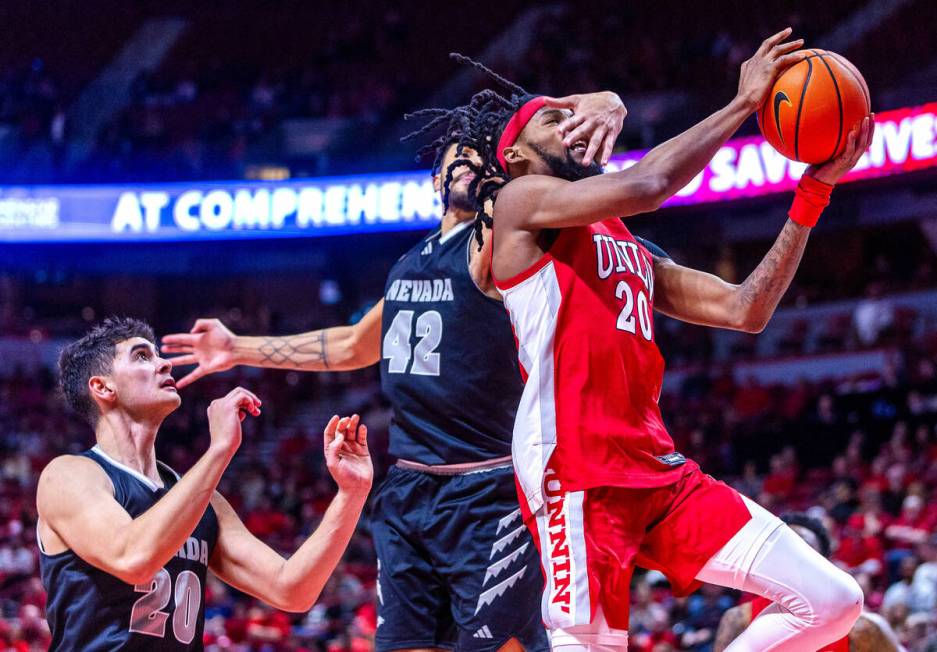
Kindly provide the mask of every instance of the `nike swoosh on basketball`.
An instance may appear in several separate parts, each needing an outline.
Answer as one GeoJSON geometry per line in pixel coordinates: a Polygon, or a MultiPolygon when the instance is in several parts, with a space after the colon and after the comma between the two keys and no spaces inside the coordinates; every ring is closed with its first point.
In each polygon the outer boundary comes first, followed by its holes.
{"type": "Polygon", "coordinates": [[[784,143],[784,139],[780,124],[779,112],[779,108],[782,103],[787,103],[788,107],[793,105],[784,91],[778,91],[775,95],[773,100],[774,108],[774,115],[777,131],[782,143],[784,143]]]}

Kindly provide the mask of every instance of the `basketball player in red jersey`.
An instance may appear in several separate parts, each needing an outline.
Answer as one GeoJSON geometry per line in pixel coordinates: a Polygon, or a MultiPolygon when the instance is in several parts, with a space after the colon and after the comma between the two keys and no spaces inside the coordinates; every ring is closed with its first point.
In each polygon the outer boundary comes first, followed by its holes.
{"type": "MultiPolygon", "coordinates": [[[[877,614],[865,612],[857,620],[847,636],[831,644],[825,646],[818,652],[905,652],[895,633],[885,620],[877,614]]],[[[744,632],[753,619],[771,605],[771,601],[759,595],[752,600],[727,610],[721,619],[714,644],[713,652],[723,652],[731,642],[744,632]]],[[[787,524],[815,550],[828,559],[831,551],[831,545],[829,535],[823,524],[818,520],[801,513],[788,513],[780,517],[787,524]]]]}
{"type": "Polygon", "coordinates": [[[599,165],[582,166],[590,150],[577,131],[577,117],[556,103],[531,94],[473,62],[512,92],[508,99],[488,89],[476,95],[452,124],[483,159],[475,170],[480,222],[494,225],[492,273],[511,317],[526,383],[515,425],[512,449],[522,510],[540,550],[546,583],[541,610],[555,650],[618,650],[627,648],[628,594],[633,565],[662,570],[681,595],[706,582],[750,591],[778,603],[762,612],[728,649],[732,652],[798,651],[814,649],[845,636],[860,613],[863,599],[858,583],[817,553],[773,515],[707,475],[675,450],[658,409],[664,364],[654,340],[651,312],[655,306],[664,314],[693,323],[756,332],[763,328],[792,279],[811,229],[827,202],[833,184],[854,165],[871,140],[873,123],[868,117],[851,132],[845,154],[826,165],[809,169],[800,184],[787,224],[763,261],[746,281],[738,286],[675,263],[660,250],[633,237],[619,217],[655,210],[703,169],[714,154],[762,102],[779,70],[803,57],[788,28],[763,42],[756,54],[743,65],[738,95],[724,108],[651,152],[628,170],[602,175],[599,165]],[[495,196],[493,215],[487,216],[484,202],[495,196]]]}

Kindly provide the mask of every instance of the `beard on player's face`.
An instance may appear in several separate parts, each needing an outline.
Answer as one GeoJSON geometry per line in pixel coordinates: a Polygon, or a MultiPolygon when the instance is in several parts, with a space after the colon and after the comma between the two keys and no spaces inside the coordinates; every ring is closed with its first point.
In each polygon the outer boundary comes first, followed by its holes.
{"type": "Polygon", "coordinates": [[[448,198],[448,202],[450,209],[462,212],[474,212],[476,208],[474,200],[469,194],[466,188],[460,185],[459,187],[451,187],[448,198]]]}
{"type": "Polygon", "coordinates": [[[448,184],[448,205],[451,210],[455,210],[461,212],[476,212],[475,199],[469,194],[469,188],[472,181],[475,177],[474,171],[468,168],[470,161],[466,161],[466,165],[459,165],[453,168],[451,172],[444,171],[443,174],[451,175],[448,184]]]}
{"type": "Polygon", "coordinates": [[[548,152],[542,147],[534,143],[528,143],[529,147],[535,151],[550,169],[553,176],[570,181],[575,181],[604,173],[600,163],[593,161],[589,166],[584,166],[573,157],[570,149],[564,148],[565,157],[548,152]]]}

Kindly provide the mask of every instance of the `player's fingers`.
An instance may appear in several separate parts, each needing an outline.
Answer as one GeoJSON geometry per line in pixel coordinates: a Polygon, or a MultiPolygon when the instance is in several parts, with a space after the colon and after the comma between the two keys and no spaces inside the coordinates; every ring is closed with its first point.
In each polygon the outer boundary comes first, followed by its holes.
{"type": "Polygon", "coordinates": [[[357,431],[360,418],[358,414],[354,414],[349,420],[345,433],[345,439],[347,440],[354,441],[357,435],[357,431]]]}
{"type": "MultiPolygon", "coordinates": [[[[174,357],[168,359],[175,366],[185,366],[189,365],[198,364],[198,360],[196,355],[191,354],[174,357]]],[[[166,352],[166,349],[164,348],[163,352],[166,352]]],[[[169,351],[170,353],[174,353],[174,351],[169,351]]]]}
{"type": "Polygon", "coordinates": [[[587,139],[590,133],[594,128],[595,124],[594,121],[583,116],[576,126],[564,136],[563,142],[567,147],[582,139],[587,139]]]}
{"type": "Polygon", "coordinates": [[[252,415],[256,417],[261,415],[261,405],[259,399],[249,396],[245,396],[240,405],[252,415]]]}
{"type": "Polygon", "coordinates": [[[583,123],[586,119],[586,117],[582,115],[572,115],[564,120],[558,127],[560,132],[564,137],[564,144],[568,145],[570,144],[567,140],[569,133],[583,123]]]}
{"type": "Polygon", "coordinates": [[[198,336],[188,333],[179,333],[166,335],[162,339],[162,344],[164,347],[169,346],[194,346],[198,340],[198,336]]]}
{"type": "Polygon", "coordinates": [[[578,104],[579,95],[570,95],[557,98],[551,97],[544,97],[544,105],[553,108],[559,108],[574,109],[578,104]]]}
{"type": "Polygon", "coordinates": [[[236,403],[239,404],[243,401],[247,401],[249,403],[258,407],[262,405],[262,401],[251,391],[239,386],[230,392],[228,396],[236,403]]]}
{"type": "Polygon", "coordinates": [[[866,142],[874,127],[874,118],[870,115],[863,120],[862,131],[860,136],[860,142],[862,143],[866,142]]]}
{"type": "Polygon", "coordinates": [[[847,161],[851,161],[854,160],[856,151],[856,145],[857,135],[862,127],[861,128],[861,123],[849,131],[847,139],[841,158],[847,161]]]}
{"type": "Polygon", "coordinates": [[[769,37],[763,41],[758,51],[760,54],[764,54],[777,44],[787,38],[793,31],[791,27],[788,27],[769,37]]]}
{"type": "Polygon", "coordinates": [[[599,125],[592,134],[583,158],[582,165],[587,166],[591,164],[595,155],[602,144],[608,130],[605,125],[599,125]]]}
{"type": "Polygon", "coordinates": [[[336,460],[337,452],[333,444],[343,438],[337,436],[337,430],[340,420],[339,415],[334,415],[326,426],[324,431],[323,446],[324,455],[328,464],[333,464],[336,460]]]}
{"type": "Polygon", "coordinates": [[[338,415],[333,415],[327,424],[324,429],[324,436],[326,444],[335,437],[336,432],[340,418],[338,415]]]}
{"type": "Polygon", "coordinates": [[[178,390],[191,384],[206,375],[206,371],[200,366],[199,366],[185,376],[175,382],[178,390]]]}
{"type": "Polygon", "coordinates": [[[342,433],[341,421],[335,435],[327,444],[327,451],[334,456],[338,456],[344,444],[345,439],[342,433]]]}
{"type": "Polygon", "coordinates": [[[348,424],[349,418],[347,417],[343,417],[339,420],[336,432],[337,432],[337,437],[344,439],[348,424]]]}
{"type": "Polygon", "coordinates": [[[356,436],[356,440],[347,440],[346,445],[353,454],[361,456],[369,456],[369,451],[366,440],[367,436],[367,429],[365,425],[360,425],[356,436]]]}
{"type": "Polygon", "coordinates": [[[188,345],[168,344],[164,344],[161,348],[161,353],[191,353],[194,351],[194,347],[188,345]]]}
{"type": "Polygon", "coordinates": [[[800,50],[780,57],[775,60],[774,65],[775,70],[783,70],[798,62],[803,60],[808,55],[806,51],[800,50]]]}
{"type": "Polygon", "coordinates": [[[603,145],[600,161],[603,166],[607,164],[612,154],[617,137],[618,132],[611,130],[606,136],[603,145]]]}
{"type": "Polygon", "coordinates": [[[794,51],[803,46],[805,41],[802,39],[796,39],[792,41],[779,43],[771,49],[770,54],[776,58],[780,56],[794,51]]]}
{"type": "Polygon", "coordinates": [[[870,121],[868,116],[859,123],[854,131],[856,132],[849,144],[851,148],[851,155],[849,159],[850,168],[856,164],[868,148],[868,138],[870,130],[870,121]]]}
{"type": "Polygon", "coordinates": [[[262,405],[262,400],[253,392],[249,390],[242,388],[245,393],[252,401],[252,402],[256,403],[258,407],[262,405]]]}
{"type": "Polygon", "coordinates": [[[366,424],[361,424],[358,428],[356,439],[357,443],[366,449],[367,449],[367,436],[368,430],[366,424]]]}
{"type": "Polygon", "coordinates": [[[191,333],[196,333],[203,332],[210,329],[217,321],[217,319],[197,319],[190,332],[191,333]]]}
{"type": "Polygon", "coordinates": [[[259,399],[250,392],[242,388],[238,388],[230,397],[233,404],[238,410],[258,417],[260,413],[260,404],[259,399]]]}
{"type": "Polygon", "coordinates": [[[237,386],[228,392],[229,393],[224,397],[230,401],[237,402],[245,391],[243,387],[237,386]]]}
{"type": "Polygon", "coordinates": [[[864,145],[863,152],[869,149],[871,145],[874,138],[874,134],[876,129],[875,116],[873,112],[869,117],[869,126],[864,145]]]}

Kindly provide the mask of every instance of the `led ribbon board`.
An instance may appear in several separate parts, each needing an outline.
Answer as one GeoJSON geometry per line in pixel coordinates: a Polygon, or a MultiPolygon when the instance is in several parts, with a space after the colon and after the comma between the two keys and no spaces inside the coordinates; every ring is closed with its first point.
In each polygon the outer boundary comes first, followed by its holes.
{"type": "MultiPolygon", "coordinates": [[[[235,182],[126,185],[28,186],[0,186],[0,241],[182,240],[312,236],[431,228],[439,223],[440,201],[427,171],[321,178],[280,182],[235,182]]],[[[786,160],[760,137],[735,138],[719,150],[705,169],[664,206],[702,204],[788,191],[794,187],[806,166],[786,160]]],[[[879,113],[873,143],[844,181],[852,181],[937,167],[937,102],[921,106],[879,113]]],[[[617,155],[609,164],[608,171],[620,170],[637,163],[647,150],[617,155]]]]}

